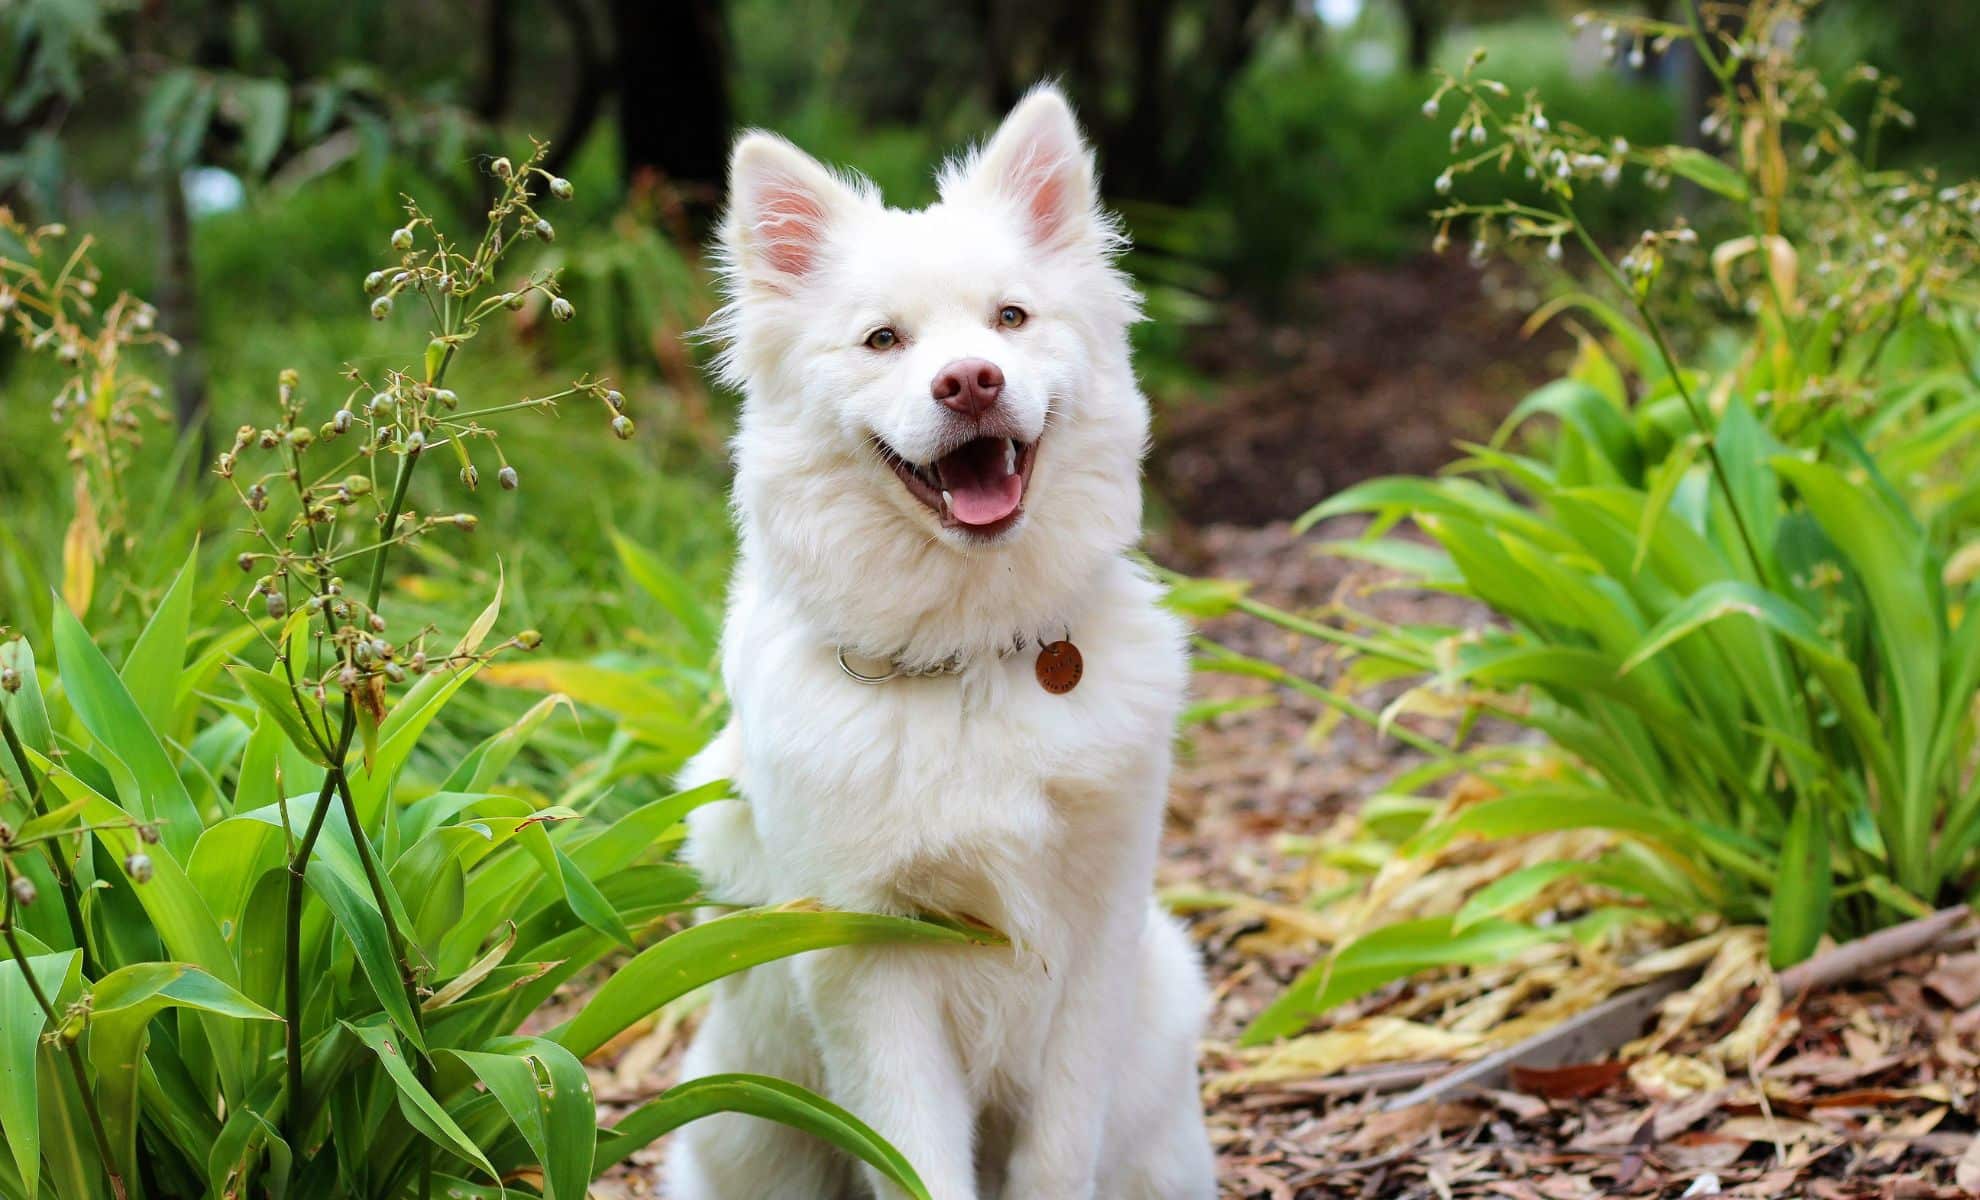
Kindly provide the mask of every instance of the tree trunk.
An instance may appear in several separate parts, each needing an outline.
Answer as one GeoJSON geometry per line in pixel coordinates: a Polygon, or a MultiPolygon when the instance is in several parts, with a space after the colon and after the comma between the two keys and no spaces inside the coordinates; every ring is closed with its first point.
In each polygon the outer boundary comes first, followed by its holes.
{"type": "Polygon", "coordinates": [[[643,0],[611,0],[611,16],[619,60],[620,138],[623,168],[629,183],[654,174],[673,186],[696,229],[705,233],[719,207],[732,123],[724,24],[720,0],[687,0],[665,5],[643,0]]]}
{"type": "Polygon", "coordinates": [[[493,123],[506,113],[511,95],[515,56],[515,0],[488,0],[484,28],[485,61],[480,90],[474,106],[476,114],[484,121],[493,123]]]}
{"type": "MultiPolygon", "coordinates": [[[[177,423],[183,435],[204,439],[207,391],[193,257],[191,221],[180,173],[168,169],[159,182],[162,204],[162,256],[158,280],[159,329],[179,343],[180,351],[171,367],[171,386],[177,423]]],[[[195,460],[204,459],[205,448],[203,444],[195,451],[195,460]]]]}
{"type": "Polygon", "coordinates": [[[1406,55],[1408,67],[1416,73],[1429,69],[1439,30],[1438,0],[1404,0],[1401,5],[1407,33],[1406,55]]]}
{"type": "Polygon", "coordinates": [[[563,0],[557,7],[570,30],[576,68],[575,89],[562,127],[551,144],[544,165],[552,174],[563,175],[568,164],[581,148],[602,112],[605,100],[614,81],[608,79],[607,64],[600,50],[590,7],[578,0],[563,0]]]}

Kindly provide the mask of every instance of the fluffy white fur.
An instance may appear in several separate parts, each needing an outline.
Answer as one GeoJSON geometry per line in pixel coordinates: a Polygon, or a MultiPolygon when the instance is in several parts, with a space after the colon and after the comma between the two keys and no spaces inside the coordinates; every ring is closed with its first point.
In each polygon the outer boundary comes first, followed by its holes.
{"type": "MultiPolygon", "coordinates": [[[[1149,416],[1130,367],[1126,329],[1137,316],[1133,291],[1111,263],[1119,235],[1097,206],[1091,159],[1062,95],[1047,87],[1025,98],[986,147],[942,171],[939,203],[913,213],[886,208],[868,184],[833,173],[778,137],[752,132],[735,147],[723,248],[730,302],[715,322],[726,372],[747,397],[735,443],[741,547],[724,634],[723,668],[735,719],[689,767],[683,783],[731,777],[741,795],[693,815],[688,853],[717,897],[756,905],[810,898],[866,912],[969,914],[1010,934],[1012,949],[835,948],[760,967],[722,983],[687,1058],[686,1074],[763,1071],[813,1087],[859,1115],[906,1153],[937,1200],[1208,1200],[1216,1193],[1194,1066],[1205,995],[1193,947],[1149,898],[1174,725],[1187,674],[1181,631],[1124,553],[1140,532],[1139,467],[1149,416]],[[876,436],[915,462],[937,453],[961,419],[930,398],[930,381],[947,363],[974,356],[1002,368],[1004,416],[1039,445],[1019,524],[990,542],[946,526],[906,490],[875,451],[876,436]],[[1034,679],[1035,646],[1069,634],[1085,657],[1084,679],[1070,694],[1050,695],[1034,679]],[[865,668],[966,657],[961,674],[858,684],[834,660],[841,645],[865,668]],[[882,324],[902,339],[884,354],[863,343],[882,324]],[[999,326],[1005,304],[1029,313],[1020,328],[999,326]]],[[[734,1115],[695,1123],[680,1134],[667,1167],[672,1200],[822,1200],[896,1192],[809,1136],[734,1115]]]]}

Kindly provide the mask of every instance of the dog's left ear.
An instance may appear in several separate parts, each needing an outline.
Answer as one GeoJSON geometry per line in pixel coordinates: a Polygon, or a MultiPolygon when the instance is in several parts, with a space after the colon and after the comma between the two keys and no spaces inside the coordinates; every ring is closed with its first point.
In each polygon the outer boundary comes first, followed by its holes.
{"type": "MultiPolygon", "coordinates": [[[[1057,86],[1046,84],[1033,89],[1010,113],[986,147],[966,166],[956,187],[992,195],[1016,206],[1033,241],[1044,249],[1066,249],[1095,243],[1104,226],[1097,216],[1093,161],[1068,102],[1057,86]]],[[[945,199],[955,189],[943,187],[945,199]]]]}

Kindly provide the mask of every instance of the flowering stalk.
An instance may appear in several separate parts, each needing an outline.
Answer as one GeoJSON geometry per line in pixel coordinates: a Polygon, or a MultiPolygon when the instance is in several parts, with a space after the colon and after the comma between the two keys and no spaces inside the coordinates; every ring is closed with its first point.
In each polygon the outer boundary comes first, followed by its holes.
{"type": "MultiPolygon", "coordinates": [[[[469,646],[429,657],[426,628],[394,640],[381,609],[393,548],[439,530],[473,531],[479,519],[472,513],[417,515],[409,507],[410,486],[420,462],[444,446],[461,465],[460,481],[472,490],[480,479],[469,448],[497,439],[481,417],[554,408],[560,400],[581,395],[601,403],[615,437],[633,433],[621,393],[585,376],[549,395],[463,410],[446,377],[460,349],[478,334],[482,321],[548,297],[551,316],[568,321],[576,312],[549,274],[532,274],[513,288],[483,296],[505,252],[522,239],[550,240],[556,231],[532,206],[532,183],[541,178],[558,199],[569,196],[570,185],[540,169],[541,145],[519,168],[505,158],[492,163],[502,189],[473,253],[459,254],[415,203],[407,201],[408,222],[390,235],[398,266],[371,272],[363,282],[374,318],[384,320],[408,294],[422,299],[435,323],[420,368],[394,371],[375,381],[347,368],[350,390],[326,422],[311,424],[298,375],[284,371],[278,392],[280,418],[267,429],[243,426],[214,465],[247,509],[259,548],[239,555],[241,570],[260,574],[249,593],[275,624],[274,635],[255,625],[270,648],[310,749],[326,766],[315,806],[290,848],[285,912],[284,1005],[289,1100],[284,1133],[291,1147],[302,1148],[317,1109],[305,1099],[302,1054],[301,914],[309,864],[333,804],[344,811],[413,1016],[414,1034],[422,1033],[417,952],[397,920],[389,883],[377,860],[352,792],[349,757],[355,737],[383,722],[390,688],[432,671],[461,669],[506,648],[532,649],[542,639],[528,630],[486,653],[469,646]],[[285,483],[296,509],[285,525],[270,523],[271,486],[285,483]],[[376,503],[375,528],[356,538],[344,537],[349,515],[376,503]],[[347,593],[340,571],[369,555],[362,596],[347,593]],[[255,477],[244,470],[253,450],[274,451],[279,467],[255,477]],[[315,468],[328,444],[349,437],[356,447],[327,469],[315,468]],[[380,479],[379,458],[397,459],[388,486],[380,479]],[[343,702],[333,718],[328,702],[333,688],[343,702]],[[311,651],[297,652],[303,633],[311,651]]],[[[502,489],[515,491],[520,479],[496,448],[502,489]]],[[[430,1077],[432,1064],[420,1055],[411,1063],[422,1082],[430,1077]]],[[[283,829],[295,830],[282,799],[283,829]]]]}
{"type": "MultiPolygon", "coordinates": [[[[11,860],[0,854],[8,884],[4,904],[4,918],[0,918],[0,929],[10,953],[30,992],[43,1014],[52,1038],[60,1047],[74,1080],[94,1142],[114,1195],[121,1200],[127,1195],[125,1184],[117,1169],[111,1142],[99,1111],[76,1037],[70,1035],[61,1016],[54,1007],[31,969],[28,957],[15,930],[14,916],[19,895],[13,883],[21,877],[14,875],[11,860]]],[[[141,1197],[141,1183],[133,1179],[131,1193],[141,1197]]]]}

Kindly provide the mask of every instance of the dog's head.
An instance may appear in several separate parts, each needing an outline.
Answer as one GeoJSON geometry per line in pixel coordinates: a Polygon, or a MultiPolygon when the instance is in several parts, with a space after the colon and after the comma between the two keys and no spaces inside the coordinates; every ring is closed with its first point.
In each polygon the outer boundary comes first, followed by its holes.
{"type": "MultiPolygon", "coordinates": [[[[985,147],[942,169],[939,202],[918,212],[886,208],[871,184],[832,172],[778,136],[748,133],[734,149],[722,248],[729,302],[713,327],[725,344],[724,370],[747,397],[738,443],[738,501],[753,550],[785,555],[780,574],[858,575],[893,592],[891,609],[1009,605],[1008,586],[1082,586],[1101,557],[1133,540],[1139,525],[1138,464],[1148,417],[1128,364],[1126,328],[1136,317],[1135,294],[1111,264],[1121,238],[1097,205],[1091,156],[1062,95],[1042,87],[1020,103],[985,147]]],[[[892,611],[881,619],[915,621],[935,613],[892,611]]],[[[1023,624],[1034,606],[1021,603],[1004,629],[1023,624]]],[[[837,601],[873,605],[876,598],[841,595],[837,601]]]]}

